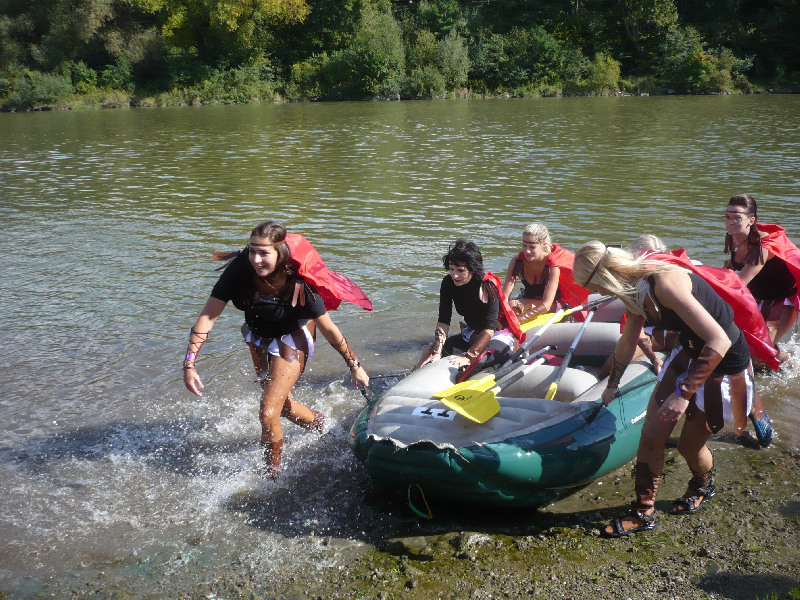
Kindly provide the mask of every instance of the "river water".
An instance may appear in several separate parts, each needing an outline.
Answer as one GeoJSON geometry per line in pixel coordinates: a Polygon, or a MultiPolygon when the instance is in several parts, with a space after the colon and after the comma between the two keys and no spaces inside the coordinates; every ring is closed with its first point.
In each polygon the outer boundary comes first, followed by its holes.
{"type": "MultiPolygon", "coordinates": [[[[297,390],[297,398],[329,414],[330,431],[321,436],[286,426],[285,472],[278,482],[264,483],[258,475],[257,389],[238,330],[242,318],[232,306],[223,314],[197,364],[206,385],[203,399],[183,389],[180,367],[189,331],[217,276],[211,252],[242,247],[255,223],[277,218],[316,244],[330,267],[348,275],[368,293],[376,307],[370,314],[347,304],[333,315],[373,376],[391,375],[409,368],[433,332],[442,255],[456,237],[470,237],[480,244],[488,267],[501,274],[518,248],[522,227],[533,221],[547,225],[555,242],[573,250],[589,239],[625,244],[647,231],[709,265],[723,263],[724,207],[731,194],[747,191],[757,196],[761,221],[779,223],[800,242],[800,96],[723,96],[304,104],[13,114],[0,114],[0,289],[6,314],[0,341],[0,591],[24,596],[78,573],[117,582],[136,575],[142,595],[173,573],[233,564],[263,572],[291,563],[318,569],[336,567],[340,548],[366,543],[369,522],[391,514],[348,449],[348,430],[364,399],[344,382],[345,368],[338,355],[323,342],[297,390]]],[[[797,369],[758,377],[782,446],[800,444],[800,398],[797,369]]],[[[785,348],[800,359],[796,332],[785,348]]],[[[392,377],[377,377],[378,387],[392,383],[392,377]]]]}

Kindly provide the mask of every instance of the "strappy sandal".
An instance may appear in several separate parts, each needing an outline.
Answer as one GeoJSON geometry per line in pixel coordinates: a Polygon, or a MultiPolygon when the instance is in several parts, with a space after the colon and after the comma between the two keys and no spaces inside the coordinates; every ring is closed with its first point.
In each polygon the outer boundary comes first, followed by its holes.
{"type": "Polygon", "coordinates": [[[691,481],[688,485],[687,490],[683,496],[673,501],[673,505],[670,511],[671,515],[680,515],[693,514],[699,511],[705,502],[716,495],[716,488],[712,480],[708,486],[700,486],[691,481]]]}
{"type": "Polygon", "coordinates": [[[636,510],[622,517],[617,517],[612,520],[610,524],[614,531],[609,532],[605,528],[600,532],[604,537],[617,538],[644,531],[653,531],[657,526],[655,515],[655,511],[648,515],[645,511],[636,510]],[[629,521],[637,519],[644,524],[641,525],[625,528],[624,523],[625,519],[629,521]]]}

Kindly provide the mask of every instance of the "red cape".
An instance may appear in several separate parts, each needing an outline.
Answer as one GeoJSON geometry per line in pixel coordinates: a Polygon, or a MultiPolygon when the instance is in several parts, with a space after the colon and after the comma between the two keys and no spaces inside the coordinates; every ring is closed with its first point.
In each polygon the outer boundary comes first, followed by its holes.
{"type": "MultiPolygon", "coordinates": [[[[800,251],[789,239],[785,234],[785,229],[775,224],[757,223],[758,230],[767,234],[767,236],[761,239],[762,246],[777,257],[785,262],[789,270],[795,278],[799,291],[800,289],[800,251]]],[[[799,309],[797,297],[792,300],[799,309]]]]}
{"type": "Polygon", "coordinates": [[[483,280],[492,282],[496,288],[500,302],[500,312],[504,317],[510,331],[517,341],[521,343],[525,341],[526,335],[521,329],[517,316],[514,312],[503,292],[503,284],[498,276],[490,272],[485,272],[483,280]]]}
{"type": "Polygon", "coordinates": [[[766,325],[756,302],[749,290],[736,273],[729,269],[693,264],[683,248],[666,253],[655,253],[648,255],[648,258],[680,266],[700,276],[734,309],[734,321],[744,333],[751,355],[763,361],[775,371],[779,370],[779,364],[776,358],[777,351],[771,342],[766,325]]]}
{"type": "Polygon", "coordinates": [[[372,303],[361,289],[347,277],[327,268],[322,258],[313,246],[302,235],[294,233],[287,233],[286,238],[292,257],[299,265],[298,274],[317,289],[323,299],[327,310],[336,310],[343,300],[357,305],[366,310],[372,310],[372,303]]]}
{"type": "MultiPolygon", "coordinates": [[[[547,266],[554,266],[560,268],[559,282],[558,286],[563,300],[567,302],[570,306],[575,307],[585,303],[589,295],[589,291],[575,283],[573,274],[574,262],[574,254],[556,244],[552,244],[552,249],[546,260],[547,266]]],[[[582,314],[585,319],[586,312],[575,314],[576,317],[582,314]]],[[[524,261],[524,256],[521,252],[518,257],[524,261]]]]}

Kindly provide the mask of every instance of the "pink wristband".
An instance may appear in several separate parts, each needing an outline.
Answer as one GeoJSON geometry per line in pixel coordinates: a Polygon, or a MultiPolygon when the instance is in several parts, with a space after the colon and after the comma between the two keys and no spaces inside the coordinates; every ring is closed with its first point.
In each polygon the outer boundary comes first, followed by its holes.
{"type": "Polygon", "coordinates": [[[185,360],[188,360],[193,362],[196,361],[197,356],[196,353],[192,352],[188,353],[187,354],[185,360]]]}

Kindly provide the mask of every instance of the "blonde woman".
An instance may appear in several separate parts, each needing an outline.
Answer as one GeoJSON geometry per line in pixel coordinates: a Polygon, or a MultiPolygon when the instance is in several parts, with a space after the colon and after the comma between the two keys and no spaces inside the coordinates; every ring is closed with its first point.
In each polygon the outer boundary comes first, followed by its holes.
{"type": "Polygon", "coordinates": [[[513,309],[520,317],[520,322],[531,320],[542,313],[553,312],[565,306],[576,306],[582,304],[588,296],[588,292],[575,284],[572,271],[573,254],[551,242],[548,230],[544,225],[534,223],[527,226],[523,231],[521,252],[510,261],[503,287],[503,291],[513,309]],[[518,282],[522,284],[522,291],[518,298],[511,299],[511,296],[518,282]]]}
{"type": "Polygon", "coordinates": [[[725,421],[734,422],[736,435],[743,433],[752,402],[754,383],[749,372],[750,354],[745,336],[735,323],[733,310],[703,277],[678,266],[640,256],[594,241],[583,245],[575,255],[575,277],[588,291],[617,295],[626,306],[627,317],[622,335],[615,349],[612,369],[601,399],[606,406],[612,402],[625,369],[633,357],[645,320],[659,327],[679,332],[679,343],[665,363],[647,409],[637,454],[634,500],[630,514],[615,519],[601,532],[607,537],[619,537],[656,528],[655,503],[658,486],[662,478],[666,445],[679,419],[686,415],[678,448],[693,474],[684,495],[674,501],[671,513],[680,515],[696,513],[715,493],[713,456],[706,443],[712,433],[722,428],[725,421]]]}

